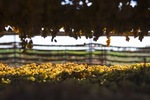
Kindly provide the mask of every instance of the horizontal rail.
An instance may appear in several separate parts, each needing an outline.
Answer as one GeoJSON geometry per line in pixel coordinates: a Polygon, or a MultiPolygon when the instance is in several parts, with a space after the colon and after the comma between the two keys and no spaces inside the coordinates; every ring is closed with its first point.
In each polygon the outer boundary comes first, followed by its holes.
{"type": "Polygon", "coordinates": [[[22,50],[20,44],[19,46],[19,42],[8,42],[6,43],[0,43],[0,61],[7,63],[18,63],[22,64],[36,62],[36,63],[47,62],[76,62],[81,63],[98,64],[111,63],[126,63],[124,64],[131,63],[137,63],[142,62],[144,58],[146,58],[146,62],[150,62],[150,49],[146,48],[127,47],[123,47],[113,46],[108,47],[104,45],[96,43],[83,44],[75,45],[43,45],[35,44],[32,46],[37,47],[37,46],[42,47],[58,47],[58,48],[62,47],[66,47],[66,48],[62,50],[58,50],[46,49],[45,50],[39,49],[34,49],[36,48],[26,50],[26,53],[22,53],[22,50]],[[73,47],[77,48],[75,49],[77,50],[69,49],[73,47]],[[5,48],[7,47],[3,47],[7,45],[9,47],[5,48]],[[81,47],[83,48],[81,49],[77,49],[81,47]],[[135,50],[130,50],[130,49],[134,49],[135,50]],[[122,50],[119,49],[122,48],[122,50]]]}

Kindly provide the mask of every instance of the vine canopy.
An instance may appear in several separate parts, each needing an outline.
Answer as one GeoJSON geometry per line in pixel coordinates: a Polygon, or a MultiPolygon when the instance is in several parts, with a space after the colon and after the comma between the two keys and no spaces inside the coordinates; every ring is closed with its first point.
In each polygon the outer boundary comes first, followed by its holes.
{"type": "Polygon", "coordinates": [[[129,41],[128,36],[132,35],[139,38],[141,42],[144,36],[149,35],[150,25],[150,0],[12,0],[14,1],[8,0],[0,0],[0,33],[3,34],[7,25],[11,25],[11,31],[19,34],[21,38],[28,38],[32,37],[36,35],[40,35],[44,37],[51,35],[53,40],[55,36],[59,35],[59,28],[63,28],[65,32],[63,34],[74,37],[76,39],[82,35],[86,36],[88,38],[92,38],[96,41],[100,36],[104,35],[108,37],[108,38],[113,35],[122,36],[122,35],[126,36],[129,41]]]}

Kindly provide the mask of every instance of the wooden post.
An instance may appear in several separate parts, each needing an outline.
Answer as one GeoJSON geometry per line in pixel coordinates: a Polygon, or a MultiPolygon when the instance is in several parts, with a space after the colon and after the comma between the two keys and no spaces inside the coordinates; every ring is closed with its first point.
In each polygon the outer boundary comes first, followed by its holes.
{"type": "Polygon", "coordinates": [[[92,58],[93,60],[92,55],[93,48],[92,45],[92,40],[90,38],[89,43],[89,64],[92,65],[93,63],[92,58]]]}
{"type": "Polygon", "coordinates": [[[16,37],[14,33],[14,42],[13,46],[14,52],[14,64],[16,68],[16,56],[17,58],[16,53],[16,37]]]}

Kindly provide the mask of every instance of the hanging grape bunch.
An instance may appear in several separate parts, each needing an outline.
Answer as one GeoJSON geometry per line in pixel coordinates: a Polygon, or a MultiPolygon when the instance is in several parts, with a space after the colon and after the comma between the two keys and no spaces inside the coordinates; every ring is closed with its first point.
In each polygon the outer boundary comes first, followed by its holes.
{"type": "Polygon", "coordinates": [[[29,49],[32,49],[33,45],[33,42],[31,38],[27,44],[27,48],[29,49]]]}

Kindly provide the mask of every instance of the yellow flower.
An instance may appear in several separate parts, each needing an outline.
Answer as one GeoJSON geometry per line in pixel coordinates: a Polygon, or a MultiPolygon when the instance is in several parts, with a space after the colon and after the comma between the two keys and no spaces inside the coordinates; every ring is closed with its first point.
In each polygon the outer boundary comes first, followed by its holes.
{"type": "Polygon", "coordinates": [[[3,73],[4,72],[0,71],[0,75],[3,75],[3,73]]]}
{"type": "Polygon", "coordinates": [[[11,80],[2,78],[1,81],[3,84],[7,84],[11,83],[11,80]]]}
{"type": "Polygon", "coordinates": [[[29,79],[29,80],[34,81],[35,81],[35,79],[32,75],[29,79]]]}
{"type": "Polygon", "coordinates": [[[45,78],[43,81],[44,82],[46,82],[45,78]]]}

